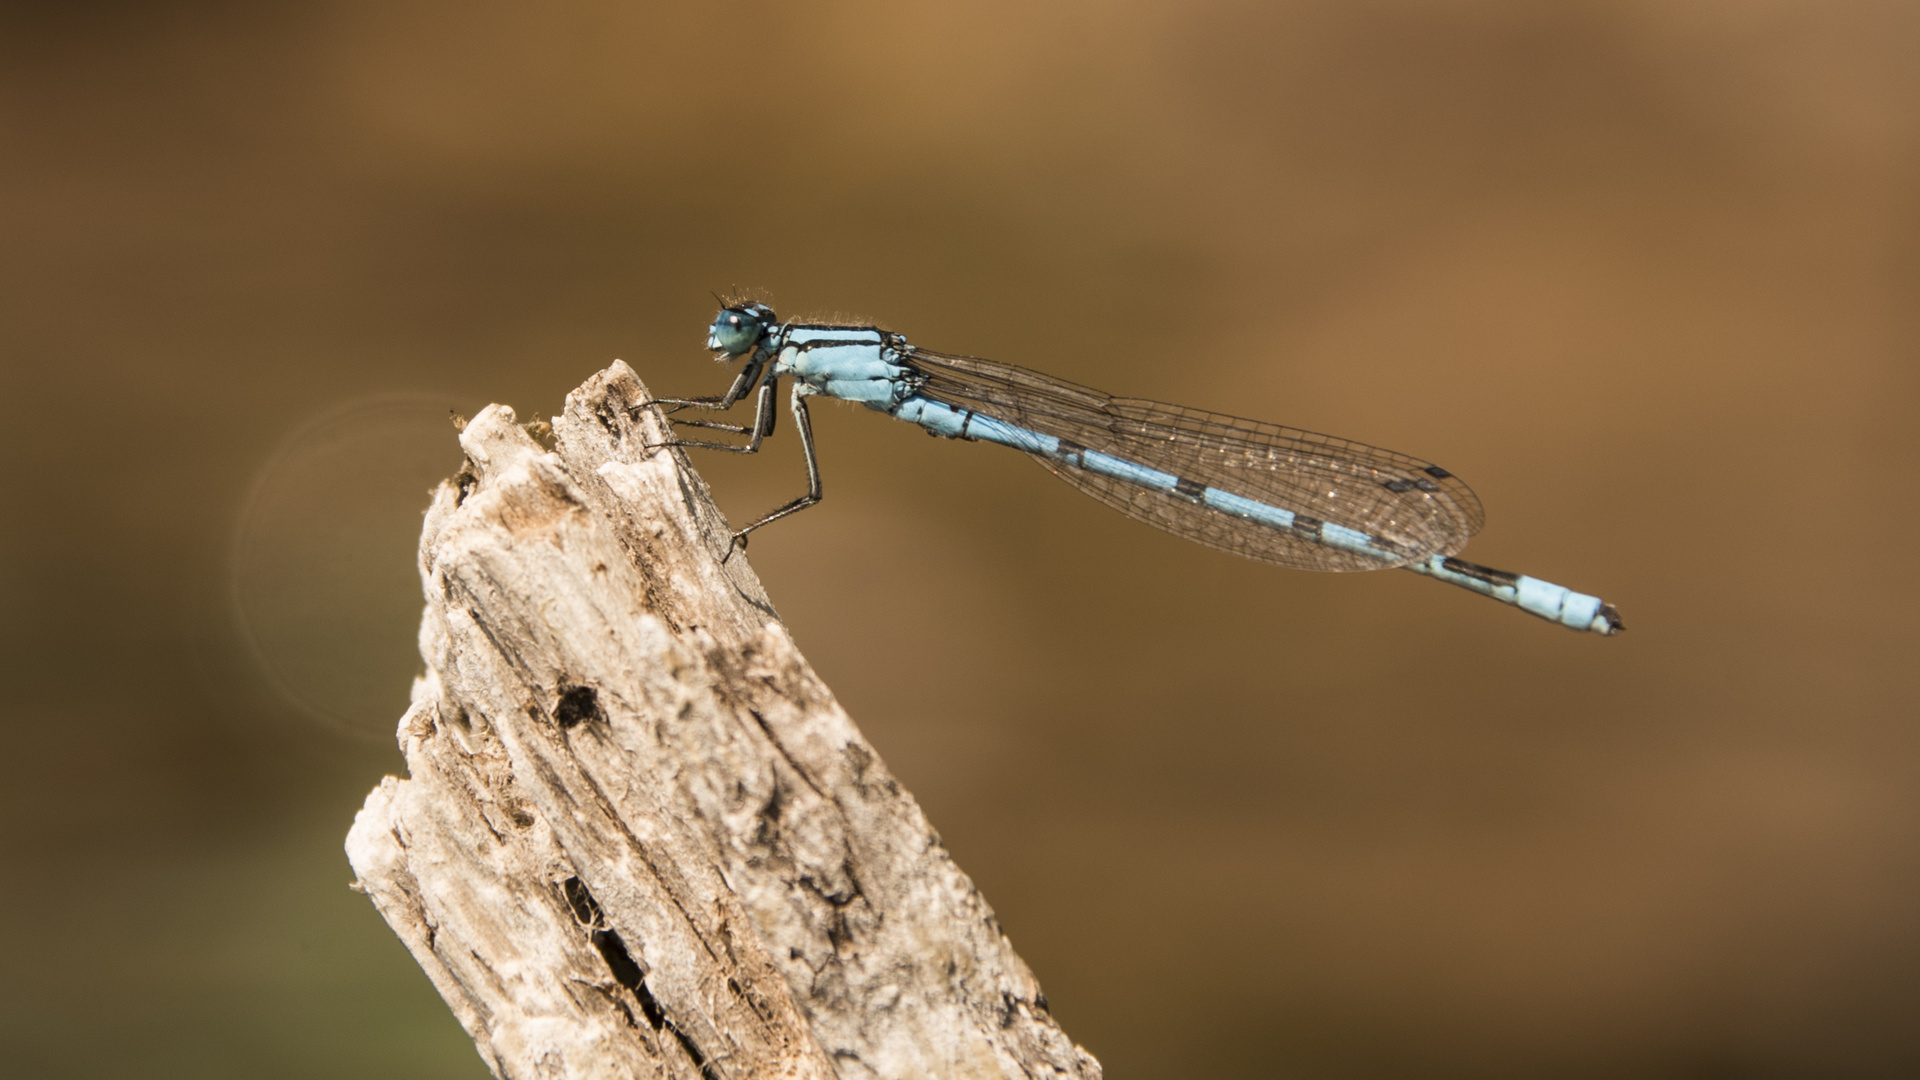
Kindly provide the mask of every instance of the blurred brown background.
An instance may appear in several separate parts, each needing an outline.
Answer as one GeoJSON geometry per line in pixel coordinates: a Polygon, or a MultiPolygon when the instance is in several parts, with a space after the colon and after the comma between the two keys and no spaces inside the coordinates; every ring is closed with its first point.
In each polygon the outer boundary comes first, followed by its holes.
{"type": "MultiPolygon", "coordinates": [[[[401,765],[389,735],[415,669],[412,548],[427,487],[458,461],[444,413],[502,400],[530,418],[617,356],[662,393],[717,392],[727,379],[699,347],[715,289],[762,287],[787,315],[839,312],[879,319],[923,345],[1013,361],[1104,388],[1323,430],[1436,459],[1473,482],[1491,512],[1469,555],[1618,602],[1631,632],[1593,640],[1406,574],[1310,575],[1233,560],[1125,521],[1005,450],[937,441],[861,409],[816,408],[828,502],[757,537],[751,555],[800,644],[941,829],[1047,987],[1057,1016],[1118,1077],[1920,1076],[1920,764],[1913,691],[1920,237],[1920,7],[1867,0],[965,4],[66,3],[0,7],[0,358],[7,488],[0,517],[0,810],[0,1054],[17,1077],[480,1077],[484,1069],[428,985],[349,880],[340,841],[367,788],[401,765]]],[[[699,459],[736,519],[797,493],[801,469],[787,428],[760,460],[699,459]]]]}

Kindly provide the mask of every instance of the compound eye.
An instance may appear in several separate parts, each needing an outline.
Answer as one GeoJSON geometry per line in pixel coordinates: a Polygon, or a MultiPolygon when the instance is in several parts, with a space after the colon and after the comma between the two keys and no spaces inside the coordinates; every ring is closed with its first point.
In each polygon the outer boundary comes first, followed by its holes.
{"type": "Polygon", "coordinates": [[[750,310],[727,309],[720,312],[710,330],[708,347],[732,355],[737,355],[750,351],[758,342],[766,327],[758,313],[750,310]]]}

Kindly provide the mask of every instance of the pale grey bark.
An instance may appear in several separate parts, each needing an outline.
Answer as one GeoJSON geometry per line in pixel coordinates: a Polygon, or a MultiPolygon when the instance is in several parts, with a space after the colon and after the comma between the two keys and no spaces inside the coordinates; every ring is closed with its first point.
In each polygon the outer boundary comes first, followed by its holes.
{"type": "Polygon", "coordinates": [[[423,532],[419,563],[427,601],[420,642],[428,668],[398,729],[411,779],[385,779],[357,817],[346,846],[361,887],[408,946],[500,1077],[1079,1078],[1097,1080],[1100,1066],[1057,1028],[1034,978],[921,812],[794,647],[743,555],[729,557],[726,526],[679,450],[651,450],[667,433],[634,372],[618,362],[570,395],[547,451],[500,405],[484,410],[460,435],[470,466],[436,493],[423,532]]]}

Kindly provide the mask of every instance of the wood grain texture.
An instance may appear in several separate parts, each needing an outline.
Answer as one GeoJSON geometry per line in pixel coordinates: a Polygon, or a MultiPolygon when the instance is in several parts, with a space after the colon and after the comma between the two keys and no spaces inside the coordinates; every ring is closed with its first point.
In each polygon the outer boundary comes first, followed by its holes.
{"type": "Polygon", "coordinates": [[[426,601],[420,640],[427,667],[398,731],[411,779],[385,779],[357,817],[346,846],[361,887],[408,946],[500,1077],[1099,1078],[1100,1066],[1053,1023],[1037,983],[919,809],[796,650],[742,553],[727,559],[727,527],[679,450],[656,450],[667,430],[633,371],[618,362],[569,395],[547,450],[496,404],[460,433],[469,466],[436,492],[424,526],[419,560],[426,601]]]}

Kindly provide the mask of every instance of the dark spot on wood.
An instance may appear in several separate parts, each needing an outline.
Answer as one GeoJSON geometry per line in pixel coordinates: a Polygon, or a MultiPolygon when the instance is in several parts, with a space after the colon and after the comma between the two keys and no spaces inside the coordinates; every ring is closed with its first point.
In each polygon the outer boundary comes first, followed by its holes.
{"type": "Polygon", "coordinates": [[[602,910],[588,888],[578,876],[570,876],[560,883],[562,894],[577,922],[588,931],[589,940],[602,956],[616,982],[641,998],[642,1008],[646,1008],[651,1000],[650,995],[644,996],[643,980],[646,973],[641,964],[634,959],[617,933],[607,927],[602,910]]]}
{"type": "Polygon", "coordinates": [[[569,730],[586,721],[592,720],[605,722],[606,718],[597,700],[597,693],[593,688],[585,686],[564,687],[554,710],[554,718],[563,730],[569,730]]]}
{"type": "Polygon", "coordinates": [[[873,754],[857,743],[849,743],[845,748],[845,753],[854,775],[856,782],[864,785],[866,772],[873,760],[873,754]]]}
{"type": "Polygon", "coordinates": [[[581,879],[576,876],[570,876],[561,883],[562,894],[577,921],[584,927],[590,928],[604,925],[602,914],[595,900],[581,879]]]}
{"type": "MultiPolygon", "coordinates": [[[[603,957],[615,981],[635,994],[645,1011],[652,1000],[650,994],[646,994],[643,982],[645,973],[628,951],[617,932],[610,929],[590,930],[589,939],[603,957]]],[[[658,1010],[657,1003],[649,1012],[649,1021],[653,1022],[652,1013],[658,1010]]],[[[659,1024],[653,1023],[657,1030],[659,1024]]]]}
{"type": "MultiPolygon", "coordinates": [[[[563,894],[576,919],[589,929],[589,940],[601,955],[615,981],[632,994],[652,1030],[670,1032],[706,1080],[724,1080],[709,1058],[691,1037],[672,1021],[646,984],[647,969],[627,948],[617,932],[605,926],[603,912],[583,882],[576,875],[561,882],[563,894]]],[[[729,986],[737,994],[741,993],[738,984],[730,979],[729,986]]]]}
{"type": "MultiPolygon", "coordinates": [[[[780,818],[789,797],[777,771],[772,778],[771,789],[766,800],[757,813],[753,842],[768,848],[774,847],[781,833],[780,818]]],[[[744,786],[740,794],[745,794],[744,786]]]]}
{"type": "Polygon", "coordinates": [[[836,909],[828,921],[826,933],[830,943],[837,953],[852,941],[852,934],[843,911],[836,909]]]}
{"type": "Polygon", "coordinates": [[[650,1026],[656,1031],[660,1030],[666,1023],[664,1012],[642,979],[641,981],[631,988],[650,1026]]]}
{"type": "Polygon", "coordinates": [[[467,459],[460,470],[454,476],[452,482],[456,489],[456,506],[460,506],[479,487],[479,480],[473,466],[471,459],[467,459]]]}

